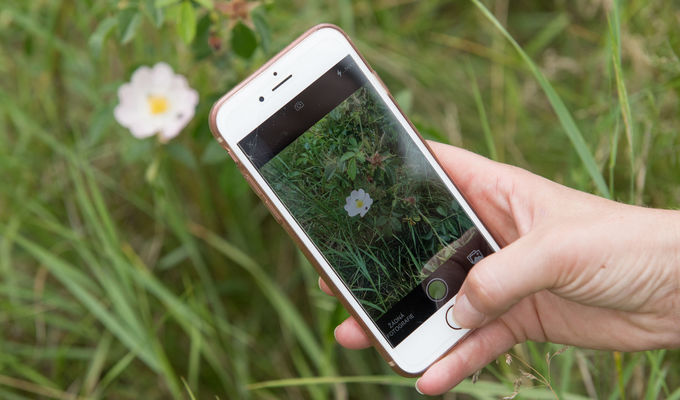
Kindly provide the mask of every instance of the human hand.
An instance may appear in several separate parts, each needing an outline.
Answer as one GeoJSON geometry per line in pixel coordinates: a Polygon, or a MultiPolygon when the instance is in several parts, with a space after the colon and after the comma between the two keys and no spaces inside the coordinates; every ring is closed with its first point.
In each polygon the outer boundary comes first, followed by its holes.
{"type": "MultiPolygon", "coordinates": [[[[680,347],[680,212],[629,206],[568,188],[518,168],[494,162],[478,155],[451,146],[430,142],[431,147],[447,172],[501,246],[502,250],[483,259],[471,270],[458,294],[454,315],[458,323],[465,328],[478,328],[448,354],[431,366],[415,384],[420,392],[433,395],[445,392],[516,344],[527,340],[546,341],[599,349],[630,351],[680,347]]],[[[339,344],[351,349],[367,348],[371,343],[356,321],[350,318],[337,327],[335,334],[339,344]]],[[[329,294],[329,288],[320,279],[320,287],[329,294]]]]}

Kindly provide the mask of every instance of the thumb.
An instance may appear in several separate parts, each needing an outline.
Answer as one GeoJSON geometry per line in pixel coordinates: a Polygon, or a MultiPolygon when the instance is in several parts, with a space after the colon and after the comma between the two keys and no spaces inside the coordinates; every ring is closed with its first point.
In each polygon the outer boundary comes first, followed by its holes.
{"type": "Polygon", "coordinates": [[[499,316],[525,297],[541,290],[553,287],[558,280],[558,268],[561,263],[556,260],[560,245],[556,245],[543,235],[531,233],[506,246],[498,252],[486,257],[471,269],[462,286],[457,298],[453,313],[453,317],[460,326],[466,328],[475,328],[483,325],[499,316]]]}

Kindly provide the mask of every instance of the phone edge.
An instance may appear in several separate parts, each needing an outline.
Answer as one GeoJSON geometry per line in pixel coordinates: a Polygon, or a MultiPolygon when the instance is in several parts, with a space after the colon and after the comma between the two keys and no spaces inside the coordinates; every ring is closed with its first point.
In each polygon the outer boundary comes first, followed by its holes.
{"type": "MultiPolygon", "coordinates": [[[[418,377],[430,366],[451,352],[453,348],[472,334],[475,330],[471,330],[447,349],[426,368],[422,371],[410,372],[403,369],[393,360],[388,351],[373,335],[365,322],[357,313],[343,296],[324,269],[316,260],[298,237],[291,226],[271,204],[269,200],[252,178],[250,173],[233,154],[229,146],[219,133],[216,120],[218,109],[233,95],[255,78],[303,40],[318,30],[328,28],[336,30],[343,35],[370,71],[374,75],[398,110],[439,165],[443,169],[442,163],[432,150],[427,140],[424,139],[396,101],[383,81],[373,69],[348,35],[339,26],[329,23],[321,23],[310,28],[281,50],[264,64],[215,102],[211,108],[209,116],[209,124],[212,135],[227,152],[245,178],[250,187],[265,205],[275,219],[292,239],[331,290],[334,295],[360,326],[367,335],[371,343],[394,372],[405,377],[418,377]]],[[[446,174],[453,185],[468,205],[470,204],[453,180],[446,174]]],[[[497,239],[478,216],[478,219],[497,244],[497,239]]]]}

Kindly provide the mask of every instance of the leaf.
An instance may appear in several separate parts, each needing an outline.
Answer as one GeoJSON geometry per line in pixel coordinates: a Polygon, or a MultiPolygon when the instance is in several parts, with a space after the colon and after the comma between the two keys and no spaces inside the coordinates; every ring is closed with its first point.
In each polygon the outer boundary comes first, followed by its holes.
{"type": "Polygon", "coordinates": [[[239,22],[234,27],[232,31],[231,42],[232,50],[239,56],[243,58],[250,58],[257,47],[257,39],[253,31],[241,22],[239,22]]]}
{"type": "Polygon", "coordinates": [[[192,169],[197,169],[197,162],[192,152],[188,148],[183,145],[176,143],[172,143],[166,146],[167,152],[170,157],[180,162],[186,166],[192,169]]]}
{"type": "Polygon", "coordinates": [[[98,24],[97,27],[90,37],[88,41],[88,45],[92,53],[96,56],[100,54],[104,43],[107,37],[118,23],[115,17],[107,17],[98,24]]]}
{"type": "Polygon", "coordinates": [[[440,215],[446,217],[447,215],[446,211],[443,206],[441,206],[441,205],[437,207],[436,210],[440,215]]]}
{"type": "Polygon", "coordinates": [[[147,168],[146,167],[145,174],[145,180],[149,183],[154,183],[158,175],[159,170],[160,166],[160,160],[157,156],[147,168]]]}
{"type": "Polygon", "coordinates": [[[159,8],[163,8],[168,6],[171,5],[175,4],[179,2],[179,0],[155,0],[155,7],[159,8]]]}
{"type": "Polygon", "coordinates": [[[260,8],[256,8],[251,14],[251,15],[256,32],[260,38],[260,44],[262,48],[265,53],[269,53],[270,49],[271,41],[271,34],[269,26],[267,20],[263,14],[264,13],[259,12],[260,8]]]}
{"type": "Polygon", "coordinates": [[[347,171],[349,178],[353,181],[355,180],[357,172],[356,160],[355,159],[351,159],[348,164],[347,171]]]}
{"type": "Polygon", "coordinates": [[[401,224],[399,220],[395,217],[390,217],[390,223],[393,230],[397,232],[400,232],[402,228],[401,229],[401,224]]]}
{"type": "Polygon", "coordinates": [[[324,176],[326,180],[327,181],[331,181],[330,180],[334,175],[337,169],[337,164],[333,162],[330,162],[325,166],[324,171],[324,176]]]}
{"type": "Polygon", "coordinates": [[[158,6],[156,0],[146,0],[144,4],[145,8],[146,14],[154,25],[155,27],[160,28],[164,21],[164,13],[162,8],[158,6]]]}
{"type": "Polygon", "coordinates": [[[98,143],[111,128],[114,123],[114,119],[110,118],[113,112],[113,107],[106,105],[95,110],[91,115],[89,121],[89,125],[90,127],[88,135],[88,141],[94,144],[98,143]]]}
{"type": "Polygon", "coordinates": [[[138,29],[141,22],[142,17],[140,12],[136,9],[132,8],[127,8],[120,12],[118,16],[118,25],[119,41],[123,44],[125,44],[132,40],[136,33],[138,29]]]}
{"type": "Polygon", "coordinates": [[[197,3],[210,10],[211,10],[215,7],[214,6],[213,0],[195,0],[197,3]]]}
{"type": "Polygon", "coordinates": [[[347,152],[343,154],[340,159],[340,162],[342,162],[346,161],[351,158],[356,154],[352,152],[347,152]]]}
{"type": "Polygon", "coordinates": [[[190,44],[193,40],[195,36],[196,32],[196,17],[195,10],[190,1],[186,0],[181,4],[179,13],[177,15],[177,24],[180,36],[185,43],[190,44]]]}
{"type": "Polygon", "coordinates": [[[210,43],[211,29],[212,22],[209,15],[205,15],[197,19],[196,33],[193,41],[191,47],[195,60],[201,60],[206,58],[213,54],[214,50],[210,43]]]}
{"type": "Polygon", "coordinates": [[[201,159],[201,163],[208,165],[221,163],[227,159],[225,150],[215,141],[210,141],[203,152],[201,159]]]}
{"type": "Polygon", "coordinates": [[[124,164],[129,164],[143,159],[147,159],[149,154],[153,151],[153,146],[152,140],[141,140],[130,137],[126,142],[124,146],[124,151],[121,152],[121,156],[124,164]]]}

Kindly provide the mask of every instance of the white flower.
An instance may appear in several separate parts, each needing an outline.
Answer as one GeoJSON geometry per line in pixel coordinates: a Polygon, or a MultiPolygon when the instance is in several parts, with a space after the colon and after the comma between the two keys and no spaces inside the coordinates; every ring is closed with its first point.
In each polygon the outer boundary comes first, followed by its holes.
{"type": "Polygon", "coordinates": [[[369,194],[362,189],[358,190],[353,190],[350,194],[346,199],[346,204],[344,207],[350,217],[354,217],[358,214],[363,218],[367,212],[370,208],[373,202],[369,194]]]}
{"type": "Polygon", "coordinates": [[[141,139],[158,134],[161,141],[165,142],[175,137],[188,123],[193,118],[198,100],[198,95],[196,91],[190,88],[185,77],[174,73],[172,69],[168,64],[161,62],[151,68],[144,66],[140,67],[132,74],[131,81],[122,85],[118,90],[119,103],[114,110],[115,119],[122,125],[130,130],[133,136],[141,139]]]}

